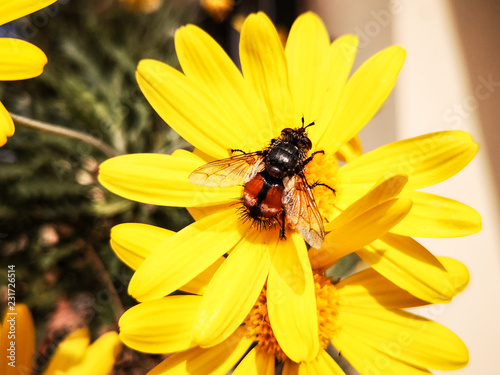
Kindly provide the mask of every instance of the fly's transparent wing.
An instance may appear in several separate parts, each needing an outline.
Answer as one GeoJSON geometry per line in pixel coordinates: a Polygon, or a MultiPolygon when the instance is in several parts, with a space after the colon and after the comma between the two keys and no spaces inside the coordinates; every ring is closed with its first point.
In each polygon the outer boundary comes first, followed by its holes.
{"type": "Polygon", "coordinates": [[[261,150],[256,152],[248,153],[214,161],[204,165],[198,168],[189,175],[189,181],[194,184],[206,186],[211,186],[226,187],[245,184],[258,173],[264,170],[264,163],[261,150]]]}
{"type": "Polygon", "coordinates": [[[323,244],[325,235],[324,230],[323,221],[309,186],[303,174],[298,174],[284,180],[285,191],[283,195],[282,201],[288,221],[294,226],[297,231],[309,245],[315,248],[320,248],[323,244]]]}

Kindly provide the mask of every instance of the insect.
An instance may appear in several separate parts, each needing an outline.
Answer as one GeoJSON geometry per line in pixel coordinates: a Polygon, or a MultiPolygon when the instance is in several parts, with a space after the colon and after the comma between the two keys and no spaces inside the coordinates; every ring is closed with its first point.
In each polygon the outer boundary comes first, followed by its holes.
{"type": "Polygon", "coordinates": [[[327,185],[316,182],[311,185],[307,182],[304,172],[304,168],[316,155],[325,151],[316,151],[307,156],[312,147],[312,143],[305,130],[315,122],[305,125],[302,117],[302,126],[297,128],[284,128],[279,136],[272,139],[268,147],[262,150],[248,153],[238,149],[231,149],[231,152],[241,152],[241,154],[224,159],[213,161],[198,168],[189,175],[190,182],[199,185],[225,187],[240,185],[244,185],[244,191],[241,199],[243,216],[256,222],[259,227],[268,228],[275,224],[281,224],[279,238],[285,240],[285,216],[310,246],[318,248],[322,246],[324,238],[324,231],[323,222],[311,190],[317,186],[324,186],[328,188],[335,194],[335,190],[327,185]]]}

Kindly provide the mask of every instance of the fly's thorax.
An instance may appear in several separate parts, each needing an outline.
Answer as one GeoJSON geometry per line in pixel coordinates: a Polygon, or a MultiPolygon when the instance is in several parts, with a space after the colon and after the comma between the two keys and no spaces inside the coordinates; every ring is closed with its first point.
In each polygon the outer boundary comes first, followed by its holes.
{"type": "Polygon", "coordinates": [[[277,140],[272,146],[268,148],[265,158],[265,167],[267,172],[272,176],[278,178],[283,178],[291,176],[295,174],[303,168],[303,162],[305,158],[306,152],[292,143],[280,140],[277,140]]]}

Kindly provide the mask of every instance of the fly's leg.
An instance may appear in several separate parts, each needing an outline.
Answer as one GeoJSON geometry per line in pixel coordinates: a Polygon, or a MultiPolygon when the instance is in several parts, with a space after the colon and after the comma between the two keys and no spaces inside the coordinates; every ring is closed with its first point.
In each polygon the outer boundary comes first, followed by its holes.
{"type": "Polygon", "coordinates": [[[311,154],[312,155],[308,157],[308,158],[304,160],[303,166],[305,166],[310,162],[311,162],[316,154],[322,154],[326,153],[322,150],[318,150],[320,151],[316,151],[311,154]]]}
{"type": "Polygon", "coordinates": [[[240,149],[228,149],[229,154],[231,155],[235,152],[241,152],[242,154],[246,154],[246,152],[240,149]]]}
{"type": "Polygon", "coordinates": [[[283,210],[281,214],[281,226],[280,230],[279,235],[280,240],[284,240],[286,239],[285,232],[285,210],[283,210]]]}
{"type": "Polygon", "coordinates": [[[320,183],[317,181],[308,187],[311,189],[312,189],[318,186],[323,186],[327,188],[333,192],[334,196],[336,196],[336,190],[329,186],[329,185],[322,183],[320,183]]]}

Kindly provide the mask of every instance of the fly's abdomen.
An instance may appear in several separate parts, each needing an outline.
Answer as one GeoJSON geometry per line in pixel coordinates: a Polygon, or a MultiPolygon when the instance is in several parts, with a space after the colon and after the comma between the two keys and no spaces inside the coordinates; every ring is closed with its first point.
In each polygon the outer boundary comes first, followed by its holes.
{"type": "Polygon", "coordinates": [[[266,220],[275,218],[280,214],[283,209],[282,204],[282,196],[284,189],[281,181],[277,180],[266,174],[260,173],[246,184],[243,194],[242,201],[247,211],[249,217],[256,220],[266,220]]]}

